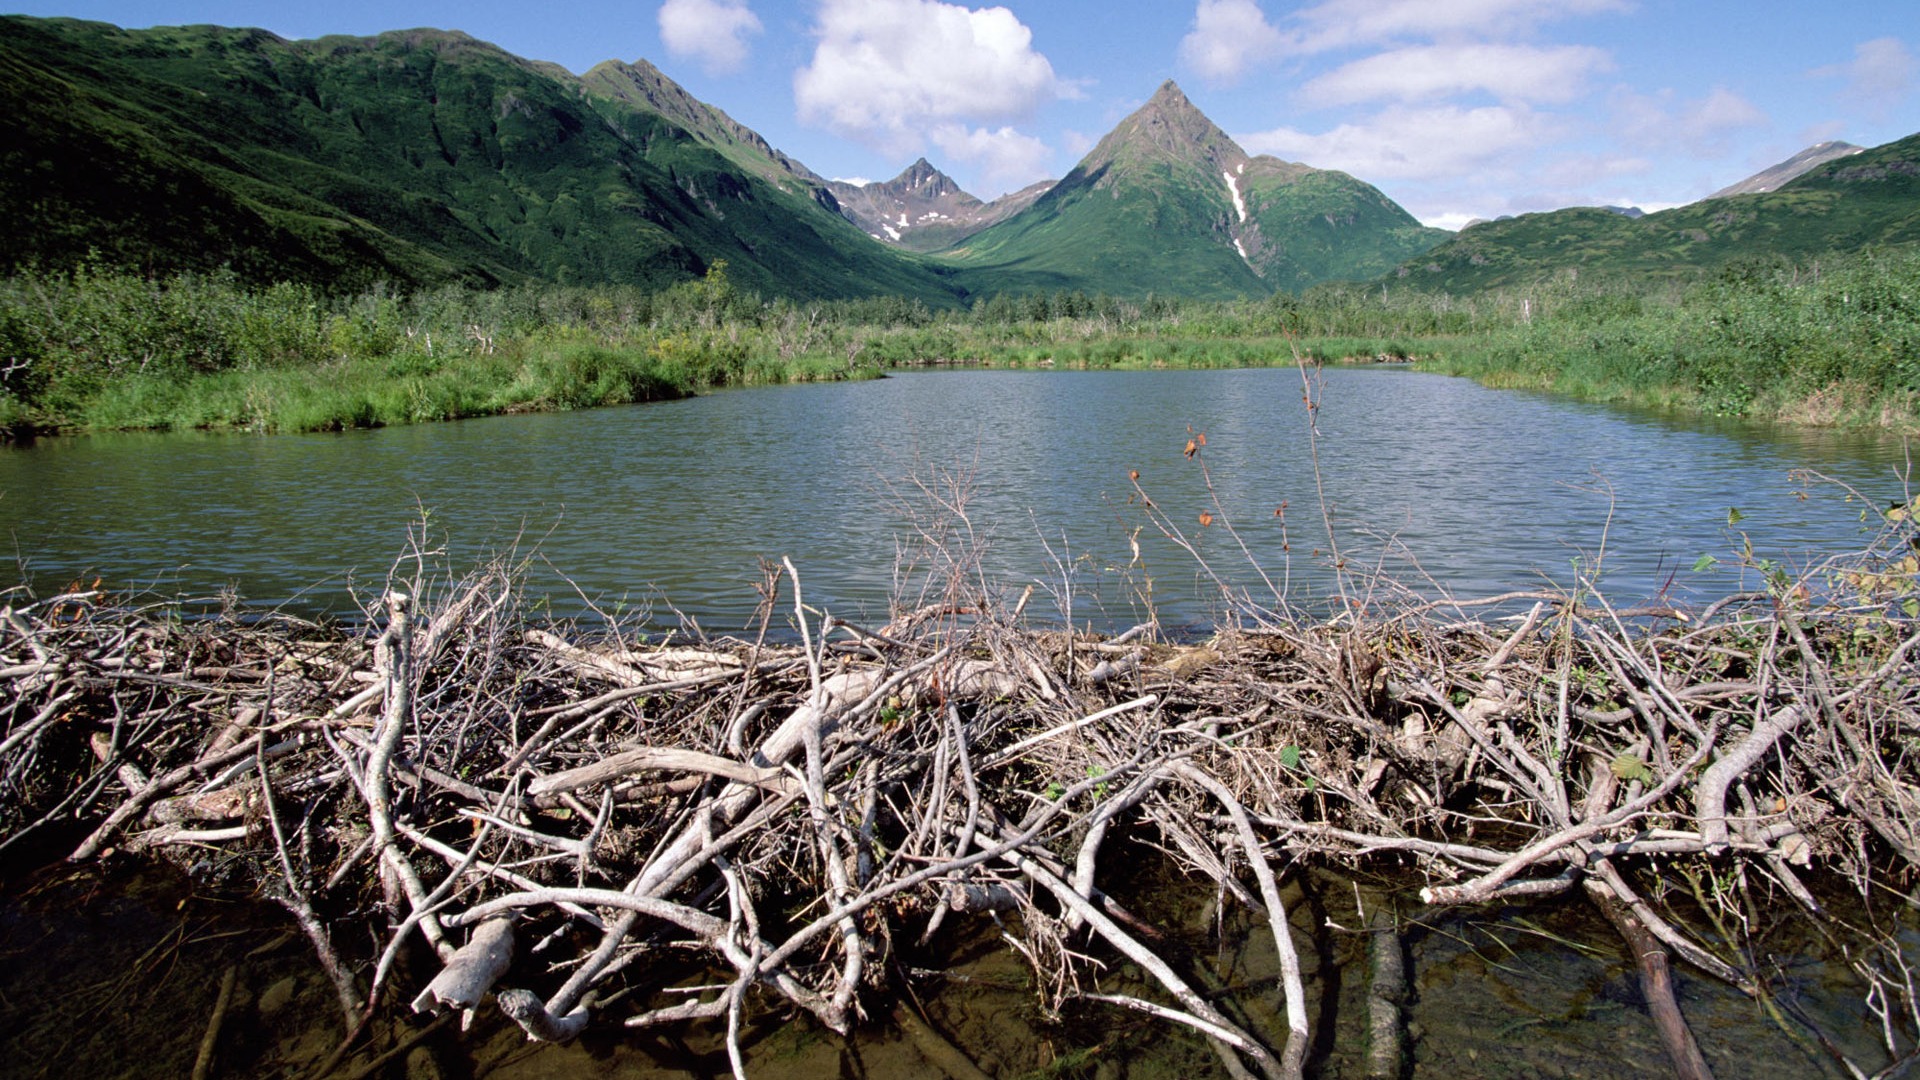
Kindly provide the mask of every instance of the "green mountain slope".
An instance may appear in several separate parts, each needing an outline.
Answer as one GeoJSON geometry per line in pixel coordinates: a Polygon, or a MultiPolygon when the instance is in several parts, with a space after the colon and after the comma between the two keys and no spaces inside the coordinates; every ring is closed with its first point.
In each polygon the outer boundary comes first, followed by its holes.
{"type": "Polygon", "coordinates": [[[1275,288],[1297,291],[1325,281],[1372,279],[1451,237],[1446,230],[1427,227],[1377,189],[1342,172],[1316,169],[1264,155],[1251,159],[1237,179],[1248,216],[1237,232],[1249,260],[1275,288]]]}
{"type": "Polygon", "coordinates": [[[92,251],[109,260],[159,270],[231,267],[252,278],[292,277],[348,287],[380,278],[407,284],[533,280],[667,284],[727,260],[735,282],[770,294],[803,297],[904,294],[950,304],[955,295],[936,270],[874,244],[841,218],[801,169],[784,184],[737,145],[719,145],[713,129],[695,132],[642,95],[622,96],[613,72],[587,81],[456,33],[425,30],[291,43],[261,31],[198,26],[131,32],[92,22],[5,18],[0,30],[0,258],[7,266],[68,264],[92,251]]]}
{"type": "Polygon", "coordinates": [[[1174,289],[1204,299],[1263,295],[1273,290],[1233,247],[1234,208],[1222,174],[1245,159],[1244,153],[1168,82],[1142,108],[1122,121],[1068,175],[1022,212],[969,238],[947,253],[965,268],[964,281],[994,280],[1013,289],[1077,288],[1127,296],[1174,289]]]}
{"type": "Polygon", "coordinates": [[[1404,264],[1396,273],[1402,279],[1431,289],[1466,292],[1530,283],[1570,275],[1586,280],[1689,278],[1739,260],[1776,257],[1798,260],[1835,252],[1920,243],[1920,134],[1817,166],[1775,191],[1711,199],[1634,219],[1595,208],[1574,208],[1473,225],[1441,246],[1404,264]]]}
{"type": "Polygon", "coordinates": [[[1260,295],[1330,280],[1371,278],[1439,241],[1446,233],[1425,228],[1375,189],[1346,175],[1248,155],[1168,81],[1144,107],[1124,120],[1060,182],[1020,213],[977,234],[946,253],[963,267],[962,280],[981,293],[994,276],[1030,287],[1073,287],[1130,296],[1155,291],[1214,298],[1260,295]]]}

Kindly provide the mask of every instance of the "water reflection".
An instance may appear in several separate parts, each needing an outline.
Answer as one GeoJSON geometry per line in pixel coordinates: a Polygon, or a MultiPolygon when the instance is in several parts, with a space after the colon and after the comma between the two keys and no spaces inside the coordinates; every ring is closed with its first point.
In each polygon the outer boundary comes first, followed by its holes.
{"type": "MultiPolygon", "coordinates": [[[[420,523],[456,566],[515,545],[542,555],[531,585],[564,614],[586,609],[565,575],[591,598],[663,596],[713,630],[736,630],[752,616],[759,559],[789,556],[803,570],[810,598],[868,618],[885,610],[904,522],[890,498],[936,472],[972,476],[971,526],[993,539],[989,568],[1018,585],[1071,573],[1088,589],[1075,617],[1123,622],[1138,614],[1132,598],[1149,585],[1166,618],[1205,621],[1217,602],[1188,557],[1159,537],[1130,499],[1129,470],[1223,574],[1259,586],[1222,524],[1198,524],[1214,498],[1257,559],[1304,597],[1328,587],[1311,551],[1325,548],[1298,372],[1278,369],[1216,372],[950,372],[906,374],[875,383],[756,389],[656,405],[313,436],[126,435],[49,441],[0,454],[0,512],[17,555],[41,588],[99,572],[116,583],[206,593],[231,584],[251,600],[314,612],[351,610],[350,586],[376,587],[420,523]],[[1209,437],[1200,463],[1181,457],[1189,426],[1209,437]]],[[[1683,599],[1723,591],[1733,579],[1689,572],[1700,554],[1728,555],[1739,542],[1725,524],[1731,506],[1760,552],[1795,562],[1860,544],[1858,512],[1828,488],[1803,501],[1791,471],[1816,468],[1880,501],[1900,497],[1905,448],[1884,439],[1668,419],[1483,388],[1466,381],[1395,370],[1329,370],[1320,389],[1320,471],[1343,552],[1468,596],[1570,578],[1572,560],[1605,552],[1611,593],[1625,603],[1668,590],[1683,599]]]]}

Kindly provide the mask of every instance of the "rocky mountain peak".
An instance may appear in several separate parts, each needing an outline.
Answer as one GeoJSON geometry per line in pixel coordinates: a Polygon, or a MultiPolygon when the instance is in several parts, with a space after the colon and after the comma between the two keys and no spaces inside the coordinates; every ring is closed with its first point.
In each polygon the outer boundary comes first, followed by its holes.
{"type": "Polygon", "coordinates": [[[1199,169],[1210,175],[1238,171],[1249,159],[1247,154],[1193,104],[1174,81],[1167,80],[1144,105],[1119,123],[1082,162],[1080,168],[1090,175],[1105,172],[1109,181],[1143,169],[1172,166],[1199,169]]]}
{"type": "Polygon", "coordinates": [[[930,163],[925,157],[921,157],[898,176],[884,185],[893,192],[904,197],[935,198],[965,194],[954,181],[930,163]]]}

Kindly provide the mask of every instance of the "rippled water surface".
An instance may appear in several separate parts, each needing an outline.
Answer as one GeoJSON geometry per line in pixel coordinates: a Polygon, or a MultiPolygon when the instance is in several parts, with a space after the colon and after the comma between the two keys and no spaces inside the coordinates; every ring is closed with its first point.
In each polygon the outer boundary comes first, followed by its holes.
{"type": "MultiPolygon", "coordinates": [[[[324,435],[130,435],[48,440],[0,454],[0,511],[13,551],[43,589],[100,573],[112,584],[205,594],[230,585],[251,601],[335,613],[352,611],[350,586],[375,587],[420,527],[456,568],[508,547],[540,555],[529,585],[568,615],[623,599],[650,603],[660,622],[689,614],[711,630],[738,630],[752,615],[759,559],[792,558],[814,600],[850,616],[885,611],[900,551],[931,506],[915,481],[946,494],[951,477],[969,477],[968,519],[975,537],[990,540],[987,567],[1013,589],[1038,582],[1043,605],[1071,583],[1076,622],[1130,623],[1150,600],[1171,622],[1202,623],[1218,611],[1217,587],[1150,523],[1129,481],[1129,472],[1221,577],[1269,598],[1268,582],[1301,601],[1326,591],[1323,529],[1299,372],[1272,369],[1198,372],[941,372],[904,374],[876,382],[750,389],[661,404],[324,435]],[[1189,429],[1208,437],[1197,461],[1182,457],[1189,429]],[[1253,558],[1222,527],[1231,521],[1253,558]]],[[[1700,555],[1732,556],[1746,533],[1759,553],[1796,564],[1861,544],[1859,510],[1836,486],[1802,484],[1793,472],[1812,468],[1884,503],[1901,497],[1905,449],[1891,440],[1675,422],[1396,369],[1327,370],[1319,397],[1319,476],[1351,567],[1385,564],[1397,581],[1469,596],[1573,578],[1572,561],[1604,554],[1609,594],[1626,603],[1665,592],[1685,601],[1733,587],[1734,574],[1690,572],[1700,555]]]]}

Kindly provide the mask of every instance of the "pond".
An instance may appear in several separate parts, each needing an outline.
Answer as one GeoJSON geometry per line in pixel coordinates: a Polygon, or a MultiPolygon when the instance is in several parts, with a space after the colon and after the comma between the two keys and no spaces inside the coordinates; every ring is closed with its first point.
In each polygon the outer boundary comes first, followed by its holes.
{"type": "Polygon", "coordinates": [[[1622,605],[1657,597],[1696,603],[1741,585],[1728,564],[1748,539],[1757,554],[1793,566],[1863,545],[1861,506],[1835,485],[1807,483],[1795,470],[1814,470],[1883,505],[1902,498],[1903,446],[1886,439],[1675,420],[1484,388],[1468,381],[1398,369],[1328,369],[1316,386],[1318,439],[1311,439],[1299,371],[1019,372],[971,370],[898,374],[885,380],[730,391],[672,403],[320,435],[138,434],[48,440],[0,453],[0,517],[15,558],[42,591],[104,575],[109,586],[205,596],[230,588],[250,602],[315,614],[353,614],[418,536],[455,571],[498,551],[534,555],[527,586],[564,616],[643,610],[657,626],[691,618],[712,632],[735,632],[753,622],[761,560],[792,558],[813,601],[845,617],[881,620],[914,560],[922,526],[946,537],[940,503],[965,492],[963,537],[1011,592],[1036,584],[1036,610],[1098,627],[1129,626],[1153,611],[1173,626],[1204,626],[1220,613],[1219,591],[1200,564],[1264,602],[1310,603],[1330,592],[1328,530],[1352,573],[1379,571],[1408,588],[1468,597],[1559,582],[1600,560],[1607,594],[1622,605]],[[1184,552],[1148,519],[1143,494],[1194,547],[1184,552]],[[1693,572],[1707,554],[1723,565],[1693,572]]]}
{"type": "MultiPolygon", "coordinates": [[[[230,587],[253,602],[348,614],[416,537],[454,569],[499,550],[536,554],[527,585],[561,615],[650,603],[655,621],[735,631],[753,620],[760,559],[792,558],[813,601],[844,615],[883,616],[922,531],[960,548],[984,543],[986,572],[1083,622],[1123,626],[1152,608],[1178,625],[1203,626],[1220,608],[1200,560],[1256,595],[1271,583],[1305,602],[1328,595],[1328,531],[1356,574],[1375,568],[1415,591],[1484,595],[1600,570],[1617,603],[1662,597],[1693,604],[1741,584],[1738,572],[1693,570],[1702,554],[1731,562],[1742,545],[1796,567],[1861,545],[1864,505],[1904,499],[1905,448],[1892,441],[1664,420],[1399,370],[1333,369],[1316,388],[1318,439],[1310,438],[1299,372],[913,372],[878,382],[738,391],[668,404],[320,436],[150,435],[51,440],[0,454],[0,513],[23,569],[41,589],[106,574],[110,585],[203,595],[230,587]],[[1150,497],[1192,552],[1160,533],[1142,498],[1150,497]],[[942,516],[957,507],[971,531],[942,516]]],[[[20,1037],[19,1074],[183,1072],[192,1059],[222,973],[238,970],[237,1035],[221,1052],[228,1075],[276,1061],[313,1065],[338,1039],[327,986],[282,918],[126,860],[100,871],[55,868],[0,894],[0,952],[16,960],[0,983],[0,1017],[20,1037]]],[[[1579,1076],[1664,1074],[1625,950],[1582,905],[1407,914],[1401,928],[1414,979],[1409,1076],[1579,1076]]],[[[900,1001],[845,1043],[779,1014],[755,1023],[746,1045],[754,1076],[925,1075],[902,1010],[911,1009],[994,1075],[1143,1077],[1216,1075],[1209,1049],[1180,1030],[1110,1009],[1041,1016],[1023,963],[983,921],[894,973],[900,1001]]],[[[1360,1075],[1364,914],[1407,893],[1409,884],[1310,872],[1288,875],[1288,905],[1306,952],[1318,1074],[1360,1075]]],[[[444,1030],[400,1067],[415,1075],[725,1075],[716,1036],[597,1033],[565,1047],[533,1046],[490,1009],[466,1039],[444,1030]]],[[[1271,943],[1258,920],[1194,881],[1147,879],[1115,886],[1254,1029],[1277,1043],[1281,1026],[1271,943]]],[[[1681,970],[1681,999],[1721,1075],[1839,1075],[1831,1062],[1736,994],[1681,970]]],[[[1793,999],[1860,1060],[1874,1060],[1875,1021],[1832,942],[1765,935],[1793,999]]]]}

